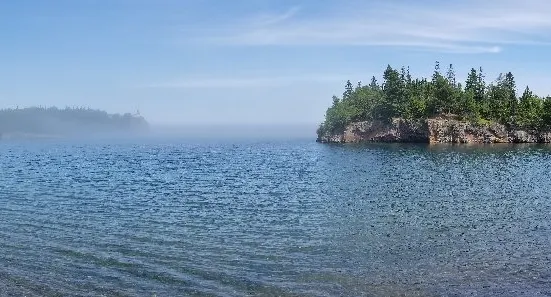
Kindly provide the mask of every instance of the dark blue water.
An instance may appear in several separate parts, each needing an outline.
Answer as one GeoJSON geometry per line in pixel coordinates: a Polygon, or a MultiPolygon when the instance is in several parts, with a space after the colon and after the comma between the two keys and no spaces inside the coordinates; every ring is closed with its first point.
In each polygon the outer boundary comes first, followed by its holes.
{"type": "Polygon", "coordinates": [[[544,146],[433,146],[397,145],[337,146],[317,144],[309,141],[236,142],[187,142],[172,140],[117,142],[94,142],[0,142],[0,295],[31,296],[188,296],[192,295],[227,296],[551,296],[551,148],[544,146]]]}

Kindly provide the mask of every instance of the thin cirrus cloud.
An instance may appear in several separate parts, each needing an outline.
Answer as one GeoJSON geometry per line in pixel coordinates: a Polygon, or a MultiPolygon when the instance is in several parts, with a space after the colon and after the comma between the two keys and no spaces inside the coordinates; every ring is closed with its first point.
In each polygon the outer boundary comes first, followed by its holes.
{"type": "Polygon", "coordinates": [[[294,7],[283,13],[270,15],[265,14],[223,25],[220,29],[220,34],[203,38],[202,41],[225,45],[266,46],[272,45],[357,46],[381,46],[404,47],[435,51],[462,53],[499,53],[506,45],[517,44],[551,44],[551,1],[537,0],[525,0],[521,2],[512,0],[467,0],[460,3],[449,1],[421,5],[422,2],[383,3],[373,4],[348,11],[341,9],[327,9],[331,13],[308,15],[308,9],[294,7]]]}

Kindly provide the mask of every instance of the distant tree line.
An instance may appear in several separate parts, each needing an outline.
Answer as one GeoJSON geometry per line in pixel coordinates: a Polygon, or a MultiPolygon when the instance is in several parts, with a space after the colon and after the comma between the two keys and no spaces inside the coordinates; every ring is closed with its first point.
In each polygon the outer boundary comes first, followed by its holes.
{"type": "Polygon", "coordinates": [[[357,84],[355,86],[348,80],[341,98],[334,96],[332,106],[327,109],[325,120],[318,129],[318,134],[341,133],[350,122],[373,120],[388,120],[395,117],[411,119],[423,119],[447,115],[452,115],[457,118],[484,124],[492,121],[500,123],[512,128],[537,129],[547,129],[551,127],[551,97],[538,97],[527,86],[519,97],[514,77],[511,72],[500,74],[494,82],[486,84],[483,69],[471,69],[464,84],[457,81],[453,65],[449,66],[443,74],[437,61],[431,79],[421,78],[412,78],[409,68],[394,69],[389,65],[384,72],[382,85],[373,77],[368,85],[357,84]]]}
{"type": "Polygon", "coordinates": [[[104,133],[134,131],[138,131],[148,128],[148,123],[144,118],[138,115],[133,115],[129,113],[123,114],[109,114],[104,111],[87,108],[68,108],[61,109],[54,107],[31,107],[27,108],[13,108],[0,110],[0,133],[6,134],[13,133],[44,134],[53,134],[64,135],[69,134],[104,133]]]}

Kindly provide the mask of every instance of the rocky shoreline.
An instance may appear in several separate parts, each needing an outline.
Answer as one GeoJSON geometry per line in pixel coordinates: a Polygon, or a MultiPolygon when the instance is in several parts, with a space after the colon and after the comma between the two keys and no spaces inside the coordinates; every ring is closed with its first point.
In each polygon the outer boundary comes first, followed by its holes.
{"type": "Polygon", "coordinates": [[[349,143],[372,142],[386,142],[391,143],[395,142],[406,143],[551,143],[551,131],[538,131],[532,130],[510,129],[503,125],[496,123],[480,124],[452,119],[438,119],[410,120],[399,118],[393,118],[389,122],[379,121],[371,121],[355,122],[348,125],[345,129],[343,133],[335,134],[318,135],[317,142],[324,143],[349,143]]]}

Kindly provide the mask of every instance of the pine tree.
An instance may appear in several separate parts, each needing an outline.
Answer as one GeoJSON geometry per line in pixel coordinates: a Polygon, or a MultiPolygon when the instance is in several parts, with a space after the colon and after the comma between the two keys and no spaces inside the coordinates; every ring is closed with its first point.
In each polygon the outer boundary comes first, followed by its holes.
{"type": "Polygon", "coordinates": [[[345,87],[345,92],[343,94],[343,100],[346,100],[350,98],[353,92],[354,91],[353,86],[350,81],[351,80],[347,80],[345,87]]]}
{"type": "Polygon", "coordinates": [[[432,82],[434,83],[442,76],[440,72],[440,64],[437,60],[435,63],[434,71],[432,77],[432,82]]]}
{"type": "Polygon", "coordinates": [[[333,107],[337,106],[340,102],[340,100],[337,96],[333,96],[332,99],[333,105],[332,105],[333,107]]]}
{"type": "MultiPolygon", "coordinates": [[[[377,119],[387,120],[393,117],[403,117],[411,119],[421,119],[437,116],[442,113],[451,113],[466,119],[474,121],[488,120],[518,126],[524,129],[540,129],[544,127],[551,128],[551,98],[543,99],[533,94],[531,90],[527,87],[518,99],[515,78],[511,72],[501,74],[496,81],[487,86],[482,68],[477,69],[471,69],[464,84],[464,89],[456,80],[455,72],[451,64],[444,76],[440,73],[440,62],[436,62],[432,79],[412,79],[408,68],[403,67],[399,70],[394,69],[388,64],[383,76],[384,82],[380,85],[374,76],[368,86],[362,86],[361,80],[355,87],[347,80],[342,99],[334,96],[332,106],[327,109],[325,121],[320,127],[317,133],[341,133],[350,122],[377,119]]],[[[80,108],[75,108],[73,112],[80,112],[80,108]]]]}
{"type": "Polygon", "coordinates": [[[519,126],[532,129],[536,129],[540,127],[542,122],[543,101],[533,94],[529,87],[527,86],[520,99],[518,111],[517,122],[519,126]]]}
{"type": "Polygon", "coordinates": [[[449,113],[451,112],[453,105],[454,95],[454,91],[448,80],[440,74],[440,65],[438,60],[435,65],[435,68],[432,79],[432,88],[433,92],[432,97],[432,113],[436,115],[441,114],[446,112],[449,113]]]}
{"type": "Polygon", "coordinates": [[[385,116],[389,118],[397,116],[400,116],[405,106],[404,105],[403,83],[400,77],[400,74],[389,65],[388,66],[384,73],[383,77],[384,81],[383,88],[384,97],[386,102],[386,107],[383,109],[386,114],[385,116]]]}
{"type": "Polygon", "coordinates": [[[465,91],[470,91],[474,94],[473,95],[477,92],[478,88],[478,78],[477,71],[473,68],[472,67],[468,75],[467,79],[465,83],[465,91]]]}
{"type": "Polygon", "coordinates": [[[449,64],[449,67],[447,73],[447,77],[446,77],[449,83],[454,87],[458,86],[457,85],[455,74],[455,71],[452,64],[449,64]]]}
{"type": "Polygon", "coordinates": [[[379,86],[377,81],[375,77],[376,76],[372,76],[371,83],[370,81],[369,88],[374,91],[378,91],[380,90],[380,86],[379,86]]]}

